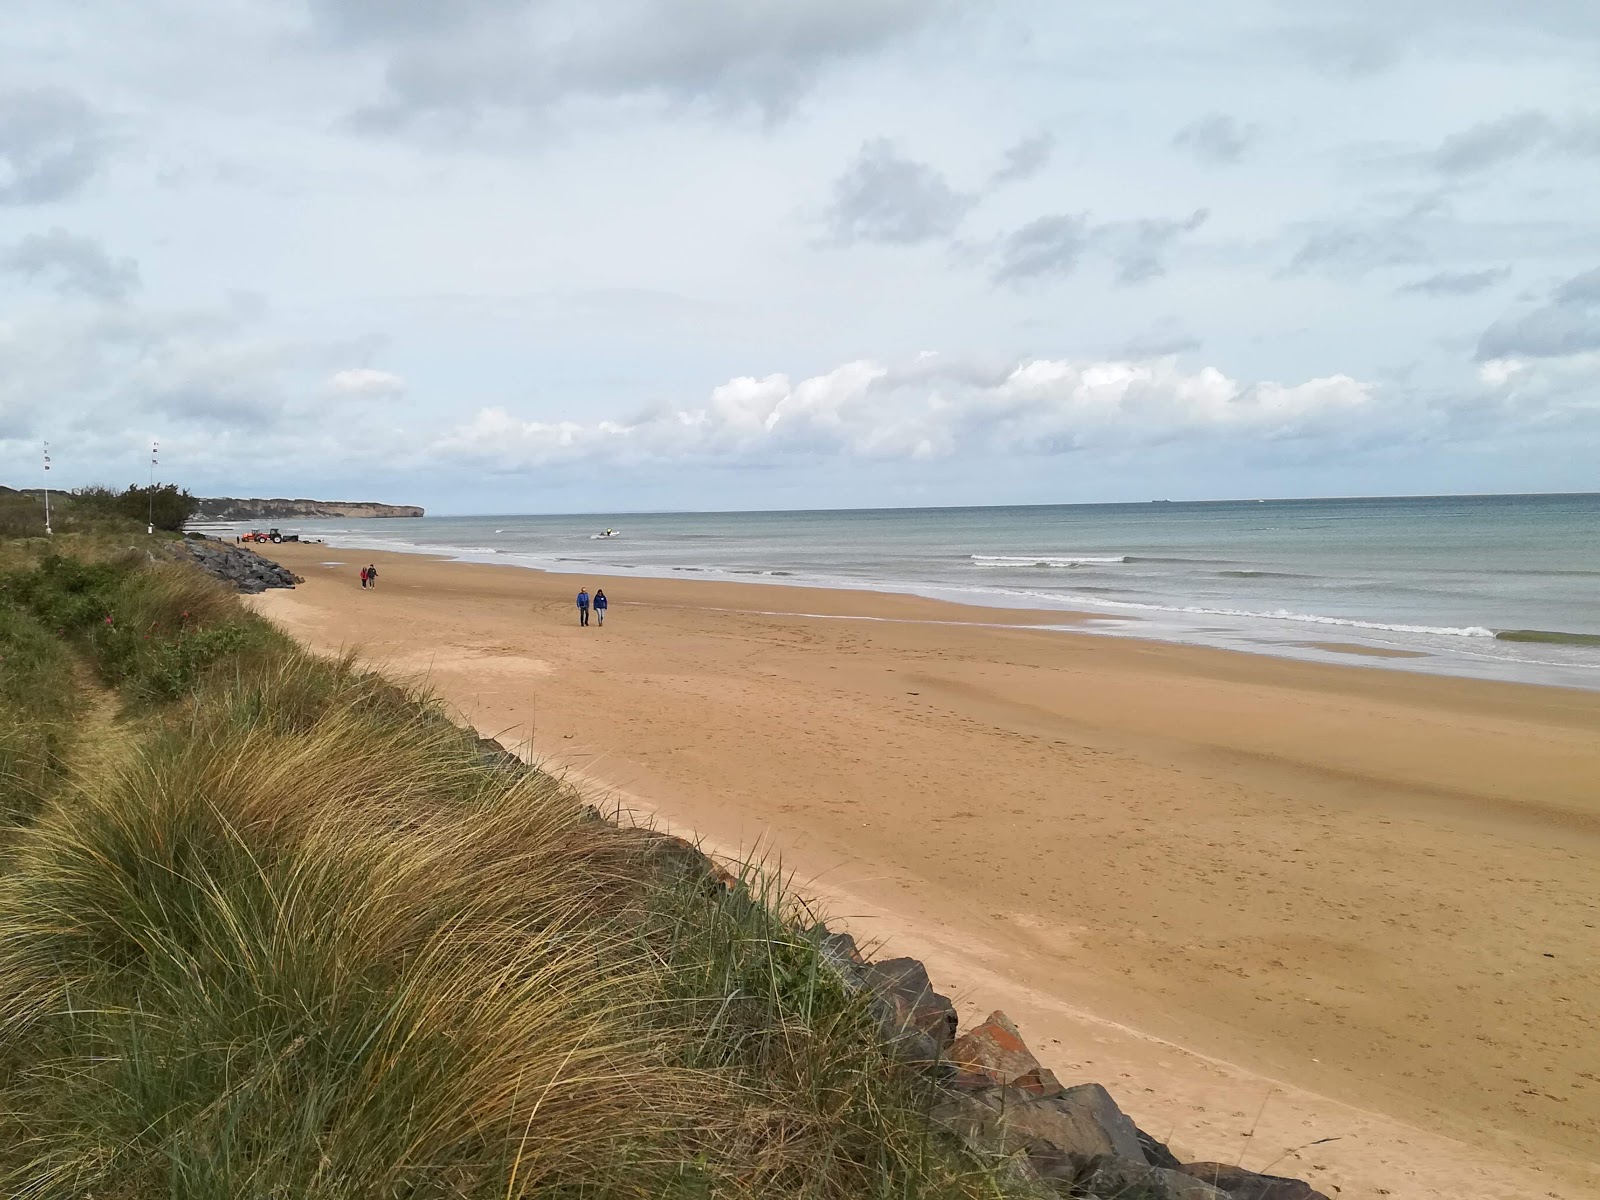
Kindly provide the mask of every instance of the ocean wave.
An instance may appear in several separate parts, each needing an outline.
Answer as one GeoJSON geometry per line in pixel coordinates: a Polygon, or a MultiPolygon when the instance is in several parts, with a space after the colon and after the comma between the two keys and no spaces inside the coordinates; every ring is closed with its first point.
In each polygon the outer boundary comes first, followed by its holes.
{"type": "Polygon", "coordinates": [[[1195,615],[1288,621],[1300,623],[1415,634],[1479,638],[1493,638],[1497,636],[1494,630],[1479,626],[1452,627],[1380,622],[1295,612],[1282,609],[1270,611],[1194,606],[1172,606],[1130,601],[1121,601],[1085,597],[1085,603],[1125,609],[1195,615]]]}
{"type": "Polygon", "coordinates": [[[1260,570],[1224,570],[1217,572],[1217,576],[1233,578],[1264,578],[1295,579],[1316,578],[1301,574],[1260,570]]]}
{"type": "Polygon", "coordinates": [[[980,567],[1013,567],[1068,568],[1087,565],[1123,564],[1134,560],[1127,556],[1096,556],[1078,555],[1074,556],[1028,555],[974,555],[970,556],[971,563],[980,567]]]}

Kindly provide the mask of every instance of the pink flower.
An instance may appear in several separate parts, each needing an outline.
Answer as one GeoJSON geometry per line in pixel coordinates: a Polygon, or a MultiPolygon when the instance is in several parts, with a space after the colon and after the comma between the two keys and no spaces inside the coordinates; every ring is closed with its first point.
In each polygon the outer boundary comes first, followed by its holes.
{"type": "Polygon", "coordinates": [[[108,625],[113,625],[113,618],[111,615],[107,615],[104,619],[104,623],[108,625]]]}

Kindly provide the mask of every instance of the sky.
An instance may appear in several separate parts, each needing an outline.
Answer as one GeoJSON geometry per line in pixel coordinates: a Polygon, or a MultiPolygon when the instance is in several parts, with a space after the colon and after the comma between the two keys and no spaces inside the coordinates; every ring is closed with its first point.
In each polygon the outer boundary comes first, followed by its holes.
{"type": "Polygon", "coordinates": [[[142,0],[8,0],[0,37],[0,483],[37,487],[47,440],[53,487],[144,482],[158,441],[157,475],[201,494],[376,499],[462,513],[1081,502],[1274,496],[1600,490],[1600,7],[1587,0],[1327,0],[1117,0],[142,0]]]}

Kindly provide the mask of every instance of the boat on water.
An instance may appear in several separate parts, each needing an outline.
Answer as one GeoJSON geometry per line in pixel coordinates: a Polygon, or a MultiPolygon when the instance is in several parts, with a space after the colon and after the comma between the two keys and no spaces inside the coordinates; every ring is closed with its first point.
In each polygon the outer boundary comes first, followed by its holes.
{"type": "Polygon", "coordinates": [[[609,528],[601,532],[597,533],[591,535],[591,540],[600,540],[612,538],[619,536],[619,531],[609,528]]]}

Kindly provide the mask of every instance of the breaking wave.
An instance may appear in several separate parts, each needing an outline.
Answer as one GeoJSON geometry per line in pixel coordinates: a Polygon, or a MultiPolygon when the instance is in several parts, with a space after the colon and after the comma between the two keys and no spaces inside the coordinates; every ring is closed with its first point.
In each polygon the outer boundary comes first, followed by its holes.
{"type": "Polygon", "coordinates": [[[1029,555],[974,555],[969,556],[973,565],[981,567],[1068,568],[1089,565],[1121,564],[1133,561],[1129,556],[1097,556],[1077,555],[1073,556],[1029,555]]]}

